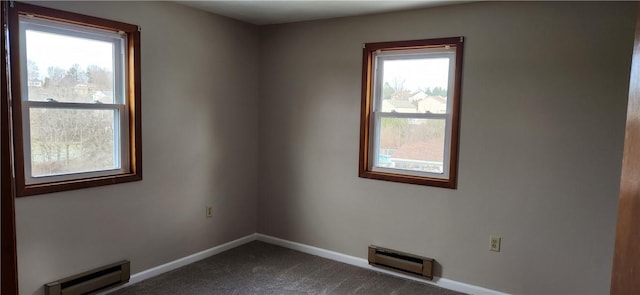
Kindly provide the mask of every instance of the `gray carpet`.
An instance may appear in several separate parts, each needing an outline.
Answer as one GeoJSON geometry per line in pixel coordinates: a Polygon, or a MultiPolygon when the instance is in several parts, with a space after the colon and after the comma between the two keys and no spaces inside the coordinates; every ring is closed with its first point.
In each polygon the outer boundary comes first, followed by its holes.
{"type": "Polygon", "coordinates": [[[460,293],[426,284],[392,276],[307,254],[265,243],[256,241],[241,246],[131,286],[111,293],[120,295],[131,294],[195,294],[335,294],[417,294],[456,295],[460,293]]]}

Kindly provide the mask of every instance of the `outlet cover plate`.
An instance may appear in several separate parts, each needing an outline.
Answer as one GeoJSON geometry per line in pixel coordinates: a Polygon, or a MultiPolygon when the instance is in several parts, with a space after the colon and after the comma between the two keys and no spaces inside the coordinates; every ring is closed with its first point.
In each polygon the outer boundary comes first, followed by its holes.
{"type": "Polygon", "coordinates": [[[212,217],[212,206],[206,206],[206,217],[212,217]]]}
{"type": "Polygon", "coordinates": [[[490,238],[490,251],[499,252],[500,252],[501,242],[501,237],[496,235],[491,235],[490,238]]]}

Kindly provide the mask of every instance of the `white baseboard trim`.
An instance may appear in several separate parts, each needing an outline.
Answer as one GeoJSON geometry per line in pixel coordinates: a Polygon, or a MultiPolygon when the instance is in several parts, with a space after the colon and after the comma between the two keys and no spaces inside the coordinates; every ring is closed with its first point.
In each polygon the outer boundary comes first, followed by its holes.
{"type": "Polygon", "coordinates": [[[295,250],[301,252],[322,257],[344,263],[399,277],[430,284],[440,287],[469,294],[506,295],[508,294],[497,291],[448,279],[435,277],[433,281],[423,279],[371,266],[366,259],[352,256],[324,249],[308,245],[290,241],[262,234],[256,234],[257,240],[276,245],[295,250]]]}
{"type": "Polygon", "coordinates": [[[496,295],[507,295],[509,294],[444,278],[434,277],[433,281],[426,280],[416,277],[402,274],[371,266],[366,259],[348,255],[312,246],[257,233],[255,233],[226,243],[149,269],[131,275],[130,281],[127,283],[104,292],[98,293],[98,295],[104,295],[156,276],[209,257],[228,250],[256,240],[276,245],[309,254],[364,268],[394,276],[434,285],[444,288],[469,294],[496,295]]]}
{"type": "Polygon", "coordinates": [[[131,275],[130,280],[128,283],[122,285],[104,292],[105,293],[97,293],[100,295],[107,294],[131,285],[156,276],[209,257],[228,250],[256,240],[257,238],[255,233],[229,242],[224,244],[207,249],[185,257],[163,264],[131,275]]]}

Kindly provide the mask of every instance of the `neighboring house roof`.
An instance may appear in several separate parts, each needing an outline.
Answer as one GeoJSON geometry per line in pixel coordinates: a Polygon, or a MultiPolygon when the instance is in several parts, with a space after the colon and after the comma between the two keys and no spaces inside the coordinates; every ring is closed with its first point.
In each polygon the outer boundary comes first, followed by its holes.
{"type": "Polygon", "coordinates": [[[97,100],[105,98],[112,99],[113,97],[113,91],[97,91],[92,95],[92,99],[97,100]]]}
{"type": "Polygon", "coordinates": [[[413,101],[417,101],[425,99],[427,96],[424,92],[420,91],[413,93],[409,98],[409,100],[413,101]]]}
{"type": "Polygon", "coordinates": [[[415,109],[416,107],[411,101],[403,100],[386,100],[387,102],[393,106],[393,107],[398,108],[415,109]]]}
{"type": "Polygon", "coordinates": [[[433,139],[427,141],[415,142],[407,143],[399,147],[391,156],[391,158],[407,159],[416,160],[427,161],[442,162],[444,157],[444,145],[441,139],[433,139]]]}
{"type": "Polygon", "coordinates": [[[446,113],[447,103],[445,98],[441,96],[429,96],[424,99],[419,101],[418,102],[418,112],[439,113],[446,113]]]}
{"type": "Polygon", "coordinates": [[[425,98],[427,99],[431,99],[443,104],[446,103],[446,98],[441,96],[429,96],[425,98]]]}
{"type": "Polygon", "coordinates": [[[388,100],[388,99],[382,101],[382,111],[385,112],[409,113],[413,113],[417,112],[417,106],[412,103],[412,102],[404,100],[393,100],[395,99],[388,100]]]}
{"type": "Polygon", "coordinates": [[[94,96],[107,97],[112,97],[113,95],[113,91],[105,91],[99,90],[94,93],[94,96]]]}

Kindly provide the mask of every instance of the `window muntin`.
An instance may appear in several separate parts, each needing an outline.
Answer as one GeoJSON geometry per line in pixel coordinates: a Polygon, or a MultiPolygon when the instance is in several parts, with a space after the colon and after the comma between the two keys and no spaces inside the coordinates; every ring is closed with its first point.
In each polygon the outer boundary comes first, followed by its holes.
{"type": "Polygon", "coordinates": [[[462,38],[439,39],[365,44],[363,72],[363,109],[361,135],[361,151],[360,176],[370,178],[447,187],[456,187],[458,110],[462,44],[462,38]]]}
{"type": "Polygon", "coordinates": [[[141,180],[140,61],[140,34],[137,26],[119,22],[16,2],[14,2],[9,11],[11,89],[16,180],[16,195],[22,196],[141,180]]]}

